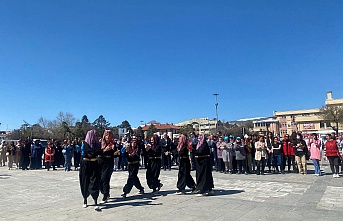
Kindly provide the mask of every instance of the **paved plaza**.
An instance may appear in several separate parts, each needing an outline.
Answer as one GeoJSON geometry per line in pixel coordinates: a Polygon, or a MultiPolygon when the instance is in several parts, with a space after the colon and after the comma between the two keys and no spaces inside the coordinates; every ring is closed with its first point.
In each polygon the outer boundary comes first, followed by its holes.
{"type": "MultiPolygon", "coordinates": [[[[134,188],[127,198],[119,197],[128,175],[127,171],[114,172],[111,181],[111,198],[109,203],[101,205],[102,211],[96,212],[92,205],[82,209],[83,200],[80,191],[77,171],[64,172],[61,167],[57,171],[35,170],[29,171],[15,170],[7,170],[7,167],[0,167],[0,197],[1,201],[0,220],[123,220],[256,220],[338,220],[342,218],[343,212],[343,178],[331,178],[328,167],[325,163],[323,168],[328,175],[317,177],[312,174],[304,175],[293,174],[263,175],[231,175],[214,172],[215,195],[199,197],[191,194],[181,195],[176,195],[176,184],[177,172],[176,165],[172,171],[161,171],[160,179],[164,185],[158,194],[151,194],[146,184],[145,175],[145,170],[140,170],[139,177],[146,191],[145,195],[138,195],[138,190],[134,188]]],[[[313,173],[313,168],[310,164],[308,172],[313,173]]],[[[88,204],[92,203],[91,197],[88,204]]],[[[192,172],[193,178],[196,173],[192,172]]]]}

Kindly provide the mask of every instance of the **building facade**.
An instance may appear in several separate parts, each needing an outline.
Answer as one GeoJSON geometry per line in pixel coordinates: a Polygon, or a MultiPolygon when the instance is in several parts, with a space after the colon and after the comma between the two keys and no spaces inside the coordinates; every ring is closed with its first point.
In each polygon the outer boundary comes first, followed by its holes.
{"type": "Polygon", "coordinates": [[[177,126],[182,126],[189,125],[189,124],[193,126],[194,130],[200,133],[209,134],[211,134],[211,132],[215,131],[217,121],[214,119],[211,120],[207,118],[196,118],[192,119],[175,124],[177,126]]]}
{"type": "MultiPolygon", "coordinates": [[[[320,108],[316,108],[312,109],[300,110],[277,112],[274,112],[274,115],[279,122],[280,132],[280,137],[287,133],[290,134],[294,131],[300,131],[304,134],[317,133],[321,135],[328,133],[334,132],[331,126],[331,122],[325,121],[321,115],[321,111],[320,108]]],[[[327,98],[325,102],[325,106],[336,105],[343,105],[343,99],[332,99],[332,92],[327,92],[327,98]]],[[[342,125],[339,125],[339,128],[342,128],[342,125]]],[[[343,132],[340,129],[339,132],[343,132]]]]}

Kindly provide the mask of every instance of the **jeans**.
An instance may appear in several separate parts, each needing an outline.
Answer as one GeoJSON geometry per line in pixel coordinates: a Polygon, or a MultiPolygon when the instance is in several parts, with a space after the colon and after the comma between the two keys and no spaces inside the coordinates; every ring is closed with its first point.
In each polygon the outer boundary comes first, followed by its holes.
{"type": "Polygon", "coordinates": [[[317,159],[312,159],[313,164],[315,169],[315,174],[319,174],[320,176],[321,172],[320,169],[319,160],[317,159]]]}
{"type": "Polygon", "coordinates": [[[71,164],[72,156],[70,155],[64,155],[65,161],[64,168],[65,166],[65,171],[70,171],[71,169],[71,164]]]}
{"type": "Polygon", "coordinates": [[[284,169],[282,160],[282,156],[281,154],[279,155],[274,155],[273,158],[273,167],[278,171],[279,171],[278,169],[278,165],[280,166],[280,170],[283,171],[284,171],[284,169]]]}

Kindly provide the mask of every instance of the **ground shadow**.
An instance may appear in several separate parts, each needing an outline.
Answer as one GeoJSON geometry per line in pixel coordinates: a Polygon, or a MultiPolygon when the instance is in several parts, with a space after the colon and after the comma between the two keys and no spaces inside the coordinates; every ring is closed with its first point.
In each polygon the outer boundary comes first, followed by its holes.
{"type": "Polygon", "coordinates": [[[238,194],[246,191],[242,190],[230,190],[216,189],[215,191],[214,189],[214,194],[212,195],[208,195],[211,196],[220,196],[229,195],[238,194]]]}
{"type": "Polygon", "coordinates": [[[154,201],[150,200],[145,200],[147,201],[132,202],[128,202],[112,201],[105,204],[100,205],[101,209],[103,210],[115,208],[123,206],[138,206],[155,205],[163,205],[161,204],[155,204],[151,203],[154,201]]]}
{"type": "Polygon", "coordinates": [[[0,178],[2,176],[11,176],[13,175],[4,174],[0,174],[0,178]]]}

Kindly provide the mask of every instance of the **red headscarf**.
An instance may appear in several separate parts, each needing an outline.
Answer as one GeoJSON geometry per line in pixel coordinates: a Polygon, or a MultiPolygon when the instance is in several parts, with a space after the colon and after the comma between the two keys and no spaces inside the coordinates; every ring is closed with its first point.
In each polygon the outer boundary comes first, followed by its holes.
{"type": "Polygon", "coordinates": [[[111,130],[105,130],[103,134],[103,136],[101,142],[101,148],[103,149],[107,147],[105,146],[112,145],[114,144],[113,133],[111,130]],[[107,134],[109,137],[109,144],[106,143],[106,138],[107,134]]]}
{"type": "Polygon", "coordinates": [[[134,155],[138,152],[138,148],[136,139],[133,139],[130,143],[129,147],[126,148],[126,152],[130,155],[134,155]],[[136,142],[136,146],[134,148],[133,143],[134,142],[136,142]]]}

